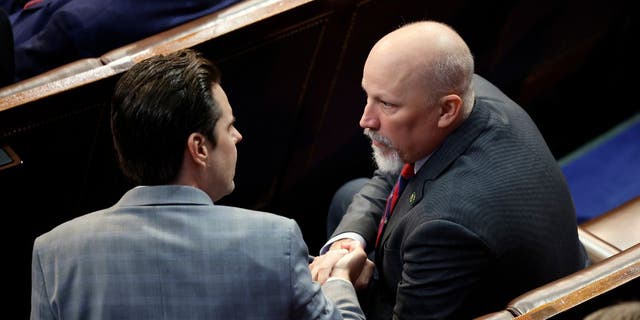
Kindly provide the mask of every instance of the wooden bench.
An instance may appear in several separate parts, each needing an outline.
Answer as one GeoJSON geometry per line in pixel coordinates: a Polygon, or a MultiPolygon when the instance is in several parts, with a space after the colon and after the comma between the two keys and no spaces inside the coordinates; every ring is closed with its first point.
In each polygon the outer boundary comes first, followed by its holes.
{"type": "Polygon", "coordinates": [[[567,311],[577,306],[635,280],[640,277],[640,243],[575,273],[530,291],[509,302],[506,309],[477,318],[479,320],[497,320],[508,319],[533,320],[548,319],[567,311]]]}

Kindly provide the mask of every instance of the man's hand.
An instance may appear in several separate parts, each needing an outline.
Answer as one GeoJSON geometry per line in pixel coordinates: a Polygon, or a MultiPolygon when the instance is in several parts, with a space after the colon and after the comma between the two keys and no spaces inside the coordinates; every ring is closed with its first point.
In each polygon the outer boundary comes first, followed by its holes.
{"type": "Polygon", "coordinates": [[[360,274],[354,284],[355,290],[359,290],[367,288],[372,277],[375,266],[374,262],[368,259],[364,262],[364,265],[360,274]]]}
{"type": "Polygon", "coordinates": [[[315,257],[313,261],[309,266],[312,275],[312,279],[322,284],[330,277],[332,268],[337,262],[341,258],[348,253],[350,249],[361,245],[357,241],[350,239],[340,239],[333,243],[325,254],[315,257]]]}
{"type": "Polygon", "coordinates": [[[344,279],[349,281],[355,284],[364,268],[365,264],[367,260],[367,256],[361,246],[352,247],[350,252],[346,254],[337,261],[331,270],[330,277],[336,277],[344,279]]]}
{"type": "Polygon", "coordinates": [[[360,242],[357,241],[349,238],[344,238],[346,239],[341,239],[336,241],[330,246],[329,250],[340,249],[348,249],[354,246],[361,246],[360,242]]]}
{"type": "Polygon", "coordinates": [[[366,254],[360,242],[350,239],[342,239],[333,243],[328,251],[324,255],[316,257],[310,265],[313,280],[323,284],[330,277],[338,277],[349,281],[353,283],[356,289],[366,288],[373,273],[374,267],[374,263],[366,258],[366,254]]]}
{"type": "Polygon", "coordinates": [[[312,275],[312,279],[322,284],[331,276],[331,272],[335,264],[343,257],[350,252],[346,249],[331,249],[324,254],[320,256],[315,257],[313,261],[309,266],[312,275]]]}

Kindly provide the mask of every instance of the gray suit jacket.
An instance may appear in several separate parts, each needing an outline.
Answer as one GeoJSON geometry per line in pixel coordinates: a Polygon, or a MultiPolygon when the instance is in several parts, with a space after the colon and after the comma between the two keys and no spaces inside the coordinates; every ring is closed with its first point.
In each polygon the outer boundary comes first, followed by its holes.
{"type": "MultiPolygon", "coordinates": [[[[380,279],[373,288],[373,312],[367,316],[383,319],[468,319],[503,308],[511,299],[528,290],[573,272],[585,266],[586,256],[578,240],[574,208],[564,177],[536,126],[524,111],[495,87],[480,77],[474,77],[476,98],[473,112],[465,122],[444,141],[406,187],[383,233],[380,246],[376,249],[376,265],[380,279]]],[[[355,198],[334,235],[345,232],[356,232],[362,235],[370,246],[374,245],[377,227],[386,199],[397,177],[377,173],[355,198]]]]}
{"type": "Polygon", "coordinates": [[[275,215],[232,207],[216,206],[205,193],[198,189],[185,186],[147,186],[131,189],[113,207],[82,216],[61,225],[36,239],[33,249],[31,319],[324,319],[363,318],[353,287],[346,281],[329,281],[322,288],[312,281],[308,265],[308,252],[300,231],[294,220],[275,215]]]}

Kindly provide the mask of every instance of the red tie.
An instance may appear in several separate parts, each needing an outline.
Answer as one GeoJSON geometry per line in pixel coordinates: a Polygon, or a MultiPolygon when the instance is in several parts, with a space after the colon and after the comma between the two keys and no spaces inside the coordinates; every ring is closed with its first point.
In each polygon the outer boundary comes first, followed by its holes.
{"type": "Polygon", "coordinates": [[[402,169],[397,181],[391,193],[387,199],[385,210],[382,218],[380,221],[376,238],[375,247],[378,247],[379,242],[381,238],[384,228],[392,214],[399,197],[404,189],[409,179],[414,176],[414,163],[405,164],[402,169]]]}
{"type": "Polygon", "coordinates": [[[32,1],[28,1],[23,7],[23,11],[24,10],[28,9],[42,2],[44,0],[30,0],[32,1]]]}

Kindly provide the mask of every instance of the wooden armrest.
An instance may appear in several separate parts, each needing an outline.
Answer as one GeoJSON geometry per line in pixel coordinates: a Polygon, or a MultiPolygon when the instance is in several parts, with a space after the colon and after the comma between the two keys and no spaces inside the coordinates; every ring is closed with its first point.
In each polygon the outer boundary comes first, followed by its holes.
{"type": "Polygon", "coordinates": [[[594,235],[590,232],[585,230],[579,226],[578,229],[578,233],[579,239],[585,248],[591,262],[594,263],[601,261],[614,255],[621,252],[621,250],[600,238],[594,235]]]}
{"type": "Polygon", "coordinates": [[[624,250],[640,243],[640,195],[615,209],[603,214],[580,225],[582,229],[610,244],[614,247],[620,250],[624,250]]]}
{"type": "Polygon", "coordinates": [[[639,277],[640,277],[640,243],[628,249],[577,272],[523,294],[510,302],[507,308],[512,313],[518,315],[517,319],[545,319],[609,291],[639,277]]]}

